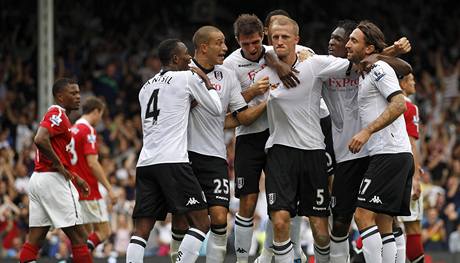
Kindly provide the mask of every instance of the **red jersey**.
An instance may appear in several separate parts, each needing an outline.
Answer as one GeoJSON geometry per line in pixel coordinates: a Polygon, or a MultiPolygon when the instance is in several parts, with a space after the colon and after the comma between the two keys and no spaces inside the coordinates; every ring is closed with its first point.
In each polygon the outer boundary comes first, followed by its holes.
{"type": "Polygon", "coordinates": [[[406,123],[406,128],[408,135],[416,139],[420,138],[419,137],[419,129],[418,131],[419,124],[419,120],[418,107],[411,102],[407,97],[406,99],[406,105],[407,109],[404,114],[404,118],[406,123]]]}
{"type": "Polygon", "coordinates": [[[88,122],[88,121],[82,118],[78,120],[72,128],[73,140],[73,147],[71,151],[71,163],[72,165],[71,170],[78,175],[87,182],[90,188],[90,195],[84,198],[79,187],[76,187],[80,194],[80,200],[94,200],[101,199],[102,197],[99,191],[97,178],[93,174],[86,160],[87,155],[98,155],[97,138],[96,133],[94,129],[88,122]]]}
{"type": "MultiPolygon", "coordinates": [[[[70,143],[72,138],[71,130],[71,123],[66,114],[65,109],[57,105],[52,105],[48,110],[44,117],[40,123],[40,126],[45,128],[49,131],[51,145],[54,151],[61,162],[66,169],[70,168],[70,156],[68,152],[70,143]]],[[[35,167],[34,171],[39,172],[47,172],[56,171],[52,166],[52,162],[41,152],[37,148],[37,153],[35,159],[35,167]]]]}

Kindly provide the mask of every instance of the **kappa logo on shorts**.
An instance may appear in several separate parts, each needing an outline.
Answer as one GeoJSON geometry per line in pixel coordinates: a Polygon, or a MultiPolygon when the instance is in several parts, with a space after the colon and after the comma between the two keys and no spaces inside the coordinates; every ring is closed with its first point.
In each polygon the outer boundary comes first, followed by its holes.
{"type": "Polygon", "coordinates": [[[371,203],[382,204],[382,202],[379,197],[380,196],[374,196],[369,202],[371,203]]]}
{"type": "Polygon", "coordinates": [[[194,198],[195,197],[190,197],[187,203],[186,202],[186,206],[192,205],[199,204],[199,201],[194,198]]]}
{"type": "Polygon", "coordinates": [[[268,201],[270,205],[273,205],[275,203],[276,199],[276,193],[269,193],[268,196],[268,201]]]}
{"type": "Polygon", "coordinates": [[[242,177],[238,177],[237,180],[237,187],[238,189],[242,189],[244,185],[244,178],[242,177]]]}

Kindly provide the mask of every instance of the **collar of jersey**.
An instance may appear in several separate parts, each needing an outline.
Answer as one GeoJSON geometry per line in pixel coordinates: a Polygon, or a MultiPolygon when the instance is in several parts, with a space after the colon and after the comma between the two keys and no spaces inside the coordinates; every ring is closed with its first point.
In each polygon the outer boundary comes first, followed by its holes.
{"type": "Polygon", "coordinates": [[[264,56],[266,51],[263,45],[262,47],[262,51],[260,56],[254,61],[247,58],[246,58],[242,49],[240,49],[241,56],[247,60],[253,62],[259,62],[263,56],[264,56]]]}
{"type": "Polygon", "coordinates": [[[207,69],[200,65],[195,59],[194,57],[193,59],[192,59],[195,65],[199,68],[206,74],[207,74],[213,71],[214,70],[214,66],[213,65],[212,69],[207,69]]]}
{"type": "Polygon", "coordinates": [[[54,104],[55,105],[51,105],[48,109],[48,110],[54,107],[58,108],[65,112],[66,111],[65,108],[61,107],[60,105],[54,104]]]}

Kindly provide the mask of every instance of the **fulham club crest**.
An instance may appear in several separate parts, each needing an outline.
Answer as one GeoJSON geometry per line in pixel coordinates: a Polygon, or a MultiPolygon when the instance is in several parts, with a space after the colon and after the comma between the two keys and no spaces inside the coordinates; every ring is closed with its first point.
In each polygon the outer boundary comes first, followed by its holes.
{"type": "Polygon", "coordinates": [[[222,71],[214,71],[214,75],[216,79],[216,80],[221,81],[223,79],[223,75],[222,71]]]}
{"type": "Polygon", "coordinates": [[[244,178],[242,177],[238,177],[237,180],[237,187],[238,189],[242,189],[242,188],[244,185],[244,178]]]}
{"type": "Polygon", "coordinates": [[[276,193],[269,193],[268,196],[268,202],[271,206],[272,205],[275,203],[276,199],[276,193]]]}

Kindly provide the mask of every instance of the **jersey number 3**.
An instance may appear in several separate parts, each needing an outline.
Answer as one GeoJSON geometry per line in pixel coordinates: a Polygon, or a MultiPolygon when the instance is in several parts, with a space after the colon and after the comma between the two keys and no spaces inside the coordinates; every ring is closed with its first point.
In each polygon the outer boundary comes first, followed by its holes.
{"type": "Polygon", "coordinates": [[[153,125],[155,125],[157,121],[160,111],[158,108],[158,97],[159,89],[155,89],[152,94],[148,102],[147,108],[146,110],[145,119],[153,117],[153,125]],[[153,101],[153,106],[152,111],[150,111],[152,104],[153,101]]]}

